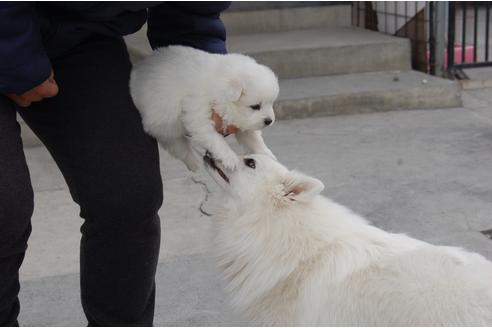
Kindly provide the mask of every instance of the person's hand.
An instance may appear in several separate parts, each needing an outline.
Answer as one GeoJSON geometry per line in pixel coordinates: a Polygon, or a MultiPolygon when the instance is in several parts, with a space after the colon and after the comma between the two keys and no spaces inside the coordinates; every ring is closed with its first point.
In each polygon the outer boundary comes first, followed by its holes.
{"type": "Polygon", "coordinates": [[[14,94],[7,94],[6,96],[15,102],[18,106],[22,107],[26,107],[30,106],[32,102],[40,101],[46,98],[52,97],[58,95],[58,86],[55,80],[53,70],[48,79],[37,86],[27,91],[20,95],[14,94]]]}
{"type": "Polygon", "coordinates": [[[221,134],[225,136],[239,132],[239,130],[237,127],[233,125],[228,125],[225,129],[223,125],[224,124],[222,119],[217,113],[213,111],[212,114],[212,119],[214,123],[216,131],[221,134]]]}

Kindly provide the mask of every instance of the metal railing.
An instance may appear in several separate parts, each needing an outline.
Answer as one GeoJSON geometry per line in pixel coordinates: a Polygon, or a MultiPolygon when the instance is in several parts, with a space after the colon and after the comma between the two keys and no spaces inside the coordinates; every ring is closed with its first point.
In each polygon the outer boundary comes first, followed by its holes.
{"type": "Polygon", "coordinates": [[[489,41],[490,31],[490,16],[491,2],[449,2],[448,23],[448,28],[447,32],[448,38],[447,46],[448,62],[448,71],[451,76],[460,78],[464,75],[461,69],[488,66],[492,66],[492,54],[489,41]]]}
{"type": "Polygon", "coordinates": [[[410,1],[406,2],[400,1],[384,1],[380,2],[364,1],[354,1],[352,4],[352,25],[396,36],[410,39],[412,52],[412,67],[417,70],[428,72],[429,68],[429,42],[428,37],[429,15],[429,2],[419,1],[410,1]]]}
{"type": "Polygon", "coordinates": [[[418,70],[440,76],[446,76],[452,78],[467,78],[462,69],[478,67],[492,66],[492,46],[489,40],[491,35],[490,26],[492,2],[454,2],[436,1],[384,2],[359,1],[353,2],[352,19],[352,25],[410,39],[412,51],[412,68],[418,70]]]}

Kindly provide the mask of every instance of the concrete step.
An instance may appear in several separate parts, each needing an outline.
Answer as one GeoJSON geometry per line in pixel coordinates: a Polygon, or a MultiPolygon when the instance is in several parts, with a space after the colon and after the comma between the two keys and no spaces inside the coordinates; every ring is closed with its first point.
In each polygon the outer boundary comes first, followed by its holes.
{"type": "MultiPolygon", "coordinates": [[[[315,1],[310,3],[302,2],[236,2],[232,4],[230,8],[220,16],[225,25],[228,38],[235,35],[266,33],[285,31],[300,29],[312,29],[332,27],[347,27],[351,26],[351,6],[350,2],[332,2],[328,3],[315,1]]],[[[133,60],[138,60],[149,54],[152,51],[148,43],[146,35],[147,31],[147,23],[140,30],[133,34],[124,37],[128,46],[133,60]]]]}
{"type": "Polygon", "coordinates": [[[411,70],[411,53],[409,40],[390,36],[380,33],[354,27],[331,27],[326,28],[297,30],[269,33],[241,35],[232,35],[227,42],[229,51],[247,54],[255,58],[259,62],[268,66],[281,78],[295,78],[364,72],[391,70],[411,70]]]}
{"type": "Polygon", "coordinates": [[[225,25],[226,29],[228,35],[247,34],[284,31],[298,29],[302,29],[343,26],[351,26],[351,8],[350,4],[326,5],[314,6],[316,5],[289,7],[262,7],[250,2],[244,3],[240,2],[232,4],[231,9],[222,14],[221,18],[225,25]],[[241,8],[244,4],[250,6],[247,8],[241,8]]]}
{"type": "Polygon", "coordinates": [[[343,5],[347,5],[349,6],[353,3],[350,1],[232,1],[229,7],[225,12],[236,11],[243,11],[261,10],[280,9],[304,7],[312,7],[314,6],[319,7],[326,6],[343,5]]]}
{"type": "MultiPolygon", "coordinates": [[[[227,39],[228,51],[244,53],[256,58],[259,62],[271,67],[280,78],[294,78],[363,72],[391,70],[411,70],[411,55],[410,44],[408,40],[354,27],[328,27],[330,28],[304,29],[271,33],[263,33],[243,35],[232,35],[227,39]]],[[[146,25],[140,31],[125,38],[132,61],[136,62],[151,53],[151,49],[146,38],[146,25]]]]}
{"type": "Polygon", "coordinates": [[[467,78],[460,80],[461,85],[464,90],[468,90],[488,88],[492,88],[492,67],[479,67],[475,68],[464,69],[463,71],[467,78]]]}
{"type": "Polygon", "coordinates": [[[285,119],[337,115],[428,108],[441,108],[458,107],[462,106],[461,97],[461,89],[458,82],[434,77],[417,71],[384,71],[377,72],[293,79],[280,81],[280,94],[275,106],[276,115],[278,119],[285,119]]]}
{"type": "MultiPolygon", "coordinates": [[[[384,71],[377,72],[281,80],[280,85],[280,94],[275,106],[277,119],[286,119],[377,112],[417,109],[449,108],[462,106],[460,82],[437,78],[417,71],[384,71]]],[[[26,147],[40,146],[40,142],[25,124],[21,122],[23,140],[26,147]]]]}

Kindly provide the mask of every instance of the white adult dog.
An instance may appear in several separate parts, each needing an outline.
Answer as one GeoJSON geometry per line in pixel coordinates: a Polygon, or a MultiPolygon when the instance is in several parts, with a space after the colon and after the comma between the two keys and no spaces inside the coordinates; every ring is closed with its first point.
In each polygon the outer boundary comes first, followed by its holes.
{"type": "Polygon", "coordinates": [[[190,170],[195,171],[201,166],[202,161],[196,150],[208,150],[228,168],[233,169],[238,165],[239,159],[235,152],[229,147],[222,135],[216,132],[211,118],[214,111],[224,122],[223,126],[233,125],[241,131],[236,134],[238,142],[245,147],[248,152],[262,153],[274,156],[263,140],[260,129],[272,124],[275,120],[273,104],[278,95],[279,89],[277,77],[270,69],[255,62],[252,58],[238,54],[212,54],[188,47],[180,46],[170,46],[157,50],[151,55],[137,64],[131,72],[130,91],[135,104],[141,115],[145,131],[156,138],[169,153],[184,162],[190,170]]]}
{"type": "Polygon", "coordinates": [[[225,169],[209,157],[204,157],[209,172],[224,189],[224,206],[217,218],[217,244],[220,267],[234,306],[257,325],[349,326],[492,326],[492,264],[481,255],[453,247],[437,246],[399,234],[389,233],[368,224],[365,220],[348,209],[320,195],[324,186],[319,180],[288,169],[266,155],[252,155],[244,157],[242,165],[234,172],[225,169]]]}

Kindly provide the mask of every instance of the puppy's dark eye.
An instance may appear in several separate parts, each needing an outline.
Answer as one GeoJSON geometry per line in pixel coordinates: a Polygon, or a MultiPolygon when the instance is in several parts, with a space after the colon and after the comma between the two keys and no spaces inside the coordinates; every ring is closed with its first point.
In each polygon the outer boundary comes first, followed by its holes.
{"type": "Polygon", "coordinates": [[[246,158],[245,160],[244,158],[244,164],[249,167],[253,169],[255,169],[256,165],[256,164],[255,160],[250,158],[246,158]]]}
{"type": "Polygon", "coordinates": [[[256,105],[251,105],[250,108],[254,110],[260,110],[261,106],[261,104],[254,104],[256,105]]]}

